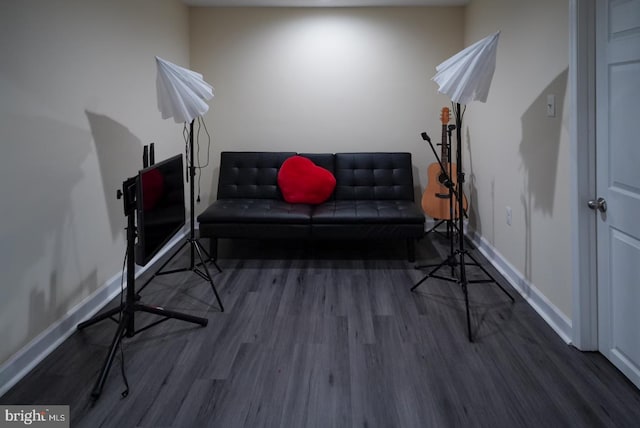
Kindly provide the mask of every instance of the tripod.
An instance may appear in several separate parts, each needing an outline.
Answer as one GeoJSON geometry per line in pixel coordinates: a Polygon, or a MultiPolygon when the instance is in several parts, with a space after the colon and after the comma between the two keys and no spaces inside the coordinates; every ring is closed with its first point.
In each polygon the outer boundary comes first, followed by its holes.
{"type": "Polygon", "coordinates": [[[421,284],[431,278],[436,278],[451,282],[456,282],[460,285],[464,295],[468,338],[470,342],[473,342],[469,307],[468,288],[468,284],[473,283],[495,283],[509,298],[512,302],[516,301],[503,286],[493,278],[489,272],[469,253],[465,247],[464,226],[464,211],[462,189],[464,181],[464,174],[462,171],[462,154],[461,133],[462,115],[460,103],[455,103],[453,107],[456,119],[457,135],[456,155],[457,169],[457,184],[452,184],[451,190],[455,195],[458,206],[457,228],[458,236],[458,247],[441,263],[437,265],[410,289],[414,292],[421,284]],[[479,267],[486,276],[488,279],[468,280],[466,270],[468,265],[479,267]],[[456,266],[458,270],[456,278],[441,276],[436,273],[444,266],[452,266],[452,272],[456,266]],[[466,258],[470,259],[472,262],[467,262],[466,258]]]}
{"type": "Polygon", "coordinates": [[[189,236],[186,240],[160,267],[142,286],[137,294],[139,295],[146,286],[157,276],[171,274],[180,272],[191,271],[195,273],[203,279],[209,282],[219,305],[221,312],[224,312],[224,308],[206,263],[212,261],[218,272],[222,271],[215,261],[204,248],[196,236],[195,229],[195,200],[194,196],[195,190],[194,186],[195,172],[196,168],[194,165],[194,120],[190,121],[189,140],[189,150],[190,154],[189,159],[190,195],[190,232],[189,236]],[[182,250],[186,245],[190,245],[190,262],[188,267],[175,269],[164,271],[163,270],[182,250]],[[200,263],[195,264],[195,254],[199,257],[200,263]],[[203,270],[198,269],[201,265],[203,270]]]}
{"type": "MultiPolygon", "coordinates": [[[[449,241],[450,254],[454,254],[454,244],[453,233],[455,228],[454,215],[454,198],[453,183],[450,178],[453,174],[453,164],[448,161],[451,159],[451,135],[456,126],[447,124],[449,119],[449,108],[443,108],[441,117],[442,125],[441,157],[439,157],[432,142],[426,132],[422,132],[422,138],[427,141],[437,161],[437,165],[432,165],[428,167],[429,179],[440,182],[441,186],[436,186],[435,189],[431,188],[433,195],[429,194],[430,184],[425,190],[422,201],[422,205],[423,211],[438,221],[435,225],[425,232],[425,235],[435,232],[440,233],[437,229],[441,224],[446,223],[446,236],[449,241]],[[442,214],[442,204],[436,201],[442,201],[447,200],[448,213],[442,214]],[[439,172],[437,180],[432,176],[439,168],[439,172]],[[447,189],[446,193],[441,193],[442,187],[447,189]],[[431,209],[432,204],[437,205],[437,209],[431,209]],[[435,197],[434,201],[430,198],[435,197]]],[[[415,269],[420,269],[437,265],[417,265],[415,269]]],[[[452,265],[452,269],[451,276],[454,274],[452,265]]]]}
{"type": "Polygon", "coordinates": [[[118,198],[124,197],[124,210],[128,220],[127,225],[127,255],[126,276],[127,280],[125,300],[120,306],[102,313],[87,321],[78,324],[77,329],[81,330],[108,318],[119,323],[107,355],[95,385],[90,396],[95,400],[99,398],[117,350],[123,336],[132,337],[138,333],[154,326],[171,318],[206,326],[209,321],[205,318],[197,317],[165,309],[158,306],[149,306],[138,302],[135,291],[135,259],[134,254],[136,234],[135,219],[135,204],[136,178],[130,178],[123,183],[123,191],[118,193],[118,198]],[[138,330],[135,330],[135,312],[145,312],[164,317],[138,330]],[[117,321],[113,316],[117,314],[121,315],[117,321]]]}

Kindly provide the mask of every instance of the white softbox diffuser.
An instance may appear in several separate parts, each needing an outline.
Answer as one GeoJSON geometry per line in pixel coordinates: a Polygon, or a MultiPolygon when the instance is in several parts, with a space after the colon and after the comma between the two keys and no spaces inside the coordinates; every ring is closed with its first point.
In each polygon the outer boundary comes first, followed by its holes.
{"type": "Polygon", "coordinates": [[[179,66],[156,56],[157,74],[156,82],[158,107],[163,119],[173,117],[176,123],[190,122],[208,111],[209,107],[206,101],[213,98],[213,87],[203,80],[203,75],[188,69],[179,66]]]}
{"type": "Polygon", "coordinates": [[[439,85],[439,92],[449,96],[453,102],[465,105],[474,100],[485,102],[488,94],[495,69],[497,45],[500,33],[499,31],[468,47],[440,64],[436,68],[437,74],[431,79],[439,85]]]}

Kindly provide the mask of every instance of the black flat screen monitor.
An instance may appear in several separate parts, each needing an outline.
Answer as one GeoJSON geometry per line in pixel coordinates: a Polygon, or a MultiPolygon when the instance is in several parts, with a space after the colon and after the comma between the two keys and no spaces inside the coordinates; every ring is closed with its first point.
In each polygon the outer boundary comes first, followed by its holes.
{"type": "Polygon", "coordinates": [[[135,253],[136,264],[143,266],[149,262],[185,224],[185,204],[183,171],[183,158],[180,154],[139,171],[138,175],[136,204],[137,218],[137,241],[135,253]]]}

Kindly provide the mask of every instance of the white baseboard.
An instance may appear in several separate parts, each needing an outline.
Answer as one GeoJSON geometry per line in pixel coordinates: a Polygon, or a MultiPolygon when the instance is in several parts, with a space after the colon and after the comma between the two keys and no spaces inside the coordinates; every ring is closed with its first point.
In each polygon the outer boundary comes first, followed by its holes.
{"type": "Polygon", "coordinates": [[[522,296],[528,303],[567,344],[571,343],[572,331],[571,320],[565,315],[554,305],[529,281],[512,265],[483,237],[474,232],[467,233],[467,235],[482,254],[493,266],[522,296]]]}
{"type": "MultiPolygon", "coordinates": [[[[122,273],[118,273],[111,278],[102,286],[92,294],[67,312],[64,317],[42,332],[0,366],[0,396],[3,395],[33,369],[39,363],[76,331],[77,324],[90,318],[97,313],[109,302],[120,293],[121,287],[122,273]]],[[[189,230],[185,227],[144,267],[136,266],[136,278],[154,266],[155,262],[168,253],[187,236],[189,230]]]]}

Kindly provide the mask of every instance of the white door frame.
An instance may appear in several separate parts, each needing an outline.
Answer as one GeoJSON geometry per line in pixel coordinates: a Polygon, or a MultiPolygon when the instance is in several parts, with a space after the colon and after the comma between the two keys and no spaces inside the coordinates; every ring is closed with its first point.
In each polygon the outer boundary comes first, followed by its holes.
{"type": "Polygon", "coordinates": [[[587,207],[587,201],[596,197],[596,163],[595,114],[596,110],[595,41],[596,21],[595,4],[596,0],[570,0],[570,50],[569,73],[570,97],[570,170],[572,258],[572,289],[573,293],[572,320],[572,344],[582,351],[598,351],[598,333],[596,227],[596,214],[587,207]]]}

